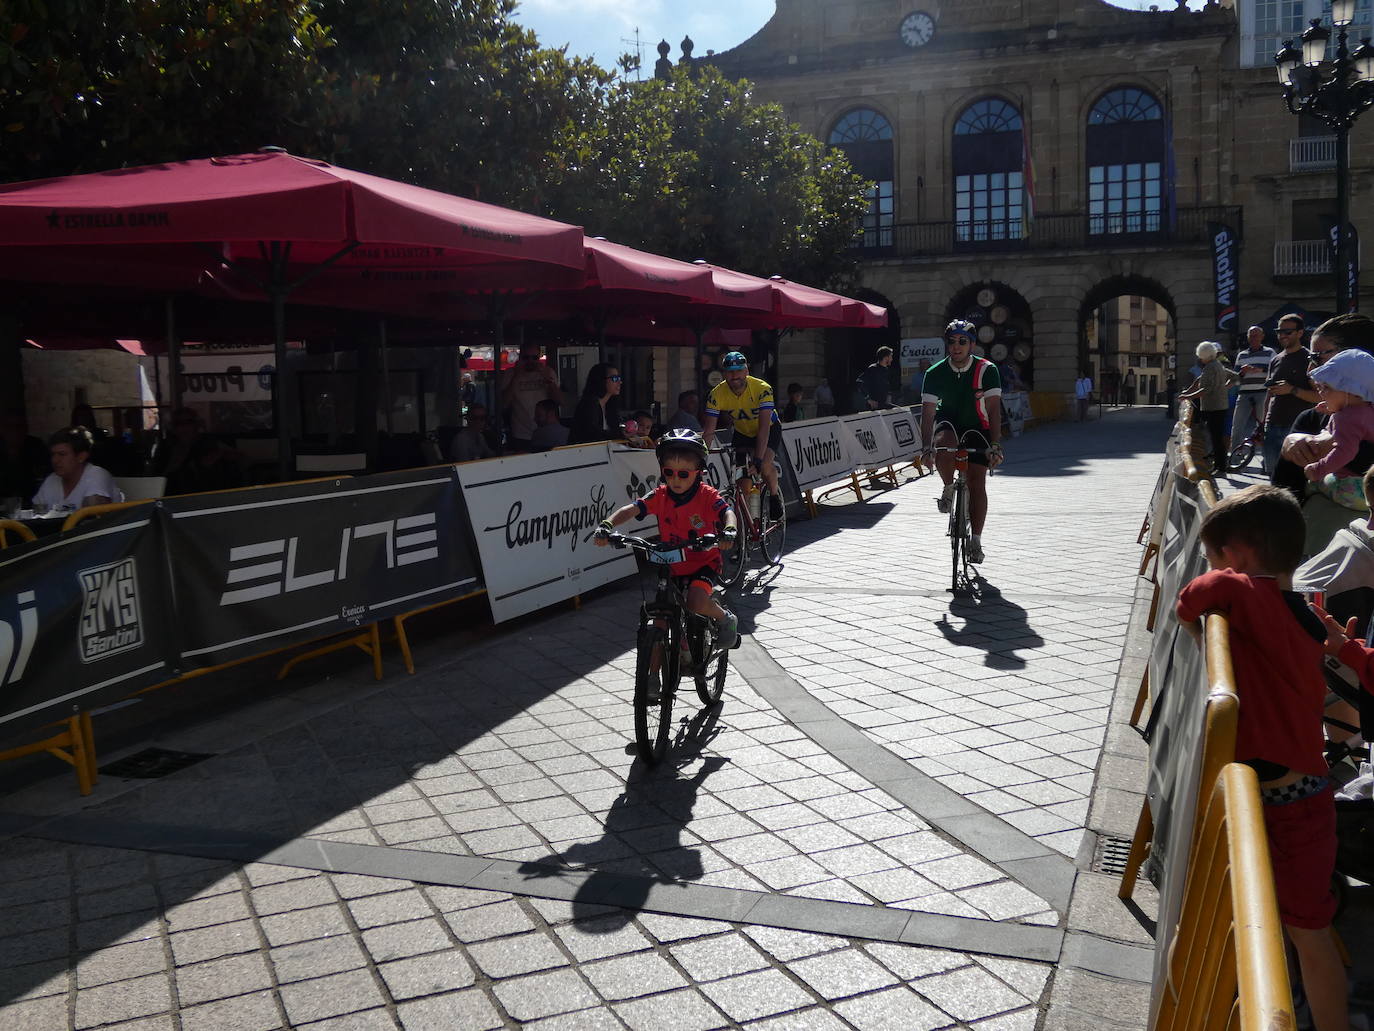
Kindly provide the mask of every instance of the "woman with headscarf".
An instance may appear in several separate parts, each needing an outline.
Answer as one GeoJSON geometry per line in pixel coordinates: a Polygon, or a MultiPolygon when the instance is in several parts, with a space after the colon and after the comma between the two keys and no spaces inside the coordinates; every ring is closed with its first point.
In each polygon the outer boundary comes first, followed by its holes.
{"type": "Polygon", "coordinates": [[[1229,384],[1239,376],[1230,370],[1219,360],[1220,346],[1213,341],[1203,341],[1194,349],[1202,370],[1197,380],[1188,390],[1179,395],[1180,400],[1197,399],[1197,406],[1210,439],[1214,476],[1226,476],[1228,452],[1225,431],[1226,418],[1229,410],[1229,384]]]}

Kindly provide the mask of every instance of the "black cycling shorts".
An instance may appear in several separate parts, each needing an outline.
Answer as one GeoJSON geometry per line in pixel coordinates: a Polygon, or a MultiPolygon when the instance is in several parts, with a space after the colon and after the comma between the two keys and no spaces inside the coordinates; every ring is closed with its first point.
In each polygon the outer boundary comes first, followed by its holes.
{"type": "MultiPolygon", "coordinates": [[[[744,434],[736,430],[733,435],[731,448],[738,455],[742,453],[748,456],[754,456],[757,441],[757,437],[744,434]]],[[[768,439],[768,448],[776,454],[780,451],[781,435],[779,425],[771,422],[768,439]]]]}

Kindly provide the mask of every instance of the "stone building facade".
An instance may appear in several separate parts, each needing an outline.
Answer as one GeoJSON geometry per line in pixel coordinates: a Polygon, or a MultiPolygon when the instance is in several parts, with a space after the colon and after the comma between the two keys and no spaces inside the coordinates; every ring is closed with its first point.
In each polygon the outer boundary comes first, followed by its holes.
{"type": "MultiPolygon", "coordinates": [[[[1239,328],[1296,309],[1318,319],[1335,307],[1330,255],[1320,242],[1335,213],[1334,144],[1322,129],[1287,112],[1271,64],[1255,64],[1256,28],[1269,29],[1266,12],[1211,1],[1204,10],[1129,11],[1093,0],[779,0],[773,18],[744,44],[709,58],[728,74],[754,80],[759,99],[777,101],[800,126],[847,151],[859,171],[876,182],[862,247],[863,281],[871,299],[890,305],[896,339],[935,337],[950,317],[974,317],[992,358],[1020,362],[1024,376],[1045,399],[1062,397],[1087,359],[1092,312],[1120,295],[1157,301],[1172,318],[1184,370],[1199,339],[1231,340],[1217,329],[1211,226],[1224,224],[1240,235],[1239,328]]],[[[779,379],[828,376],[833,385],[851,382],[879,341],[811,336],[785,346],[779,379]]],[[[1358,125],[1351,136],[1351,210],[1358,229],[1374,178],[1370,127],[1358,125]]]]}

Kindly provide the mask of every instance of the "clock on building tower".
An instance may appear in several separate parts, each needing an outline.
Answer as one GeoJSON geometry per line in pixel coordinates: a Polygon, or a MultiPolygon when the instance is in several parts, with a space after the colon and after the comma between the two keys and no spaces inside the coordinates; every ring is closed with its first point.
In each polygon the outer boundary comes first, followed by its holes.
{"type": "Polygon", "coordinates": [[[935,20],[931,15],[923,11],[914,11],[906,16],[902,21],[900,27],[900,35],[903,42],[908,46],[914,49],[922,46],[929,42],[933,36],[935,29],[935,20]]]}

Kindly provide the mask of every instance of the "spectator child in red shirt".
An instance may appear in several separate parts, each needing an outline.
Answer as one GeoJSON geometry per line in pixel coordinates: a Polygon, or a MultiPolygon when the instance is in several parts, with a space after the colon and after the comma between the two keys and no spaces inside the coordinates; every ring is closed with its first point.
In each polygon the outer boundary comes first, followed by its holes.
{"type": "Polygon", "coordinates": [[[1291,588],[1292,574],[1300,562],[1305,530],[1302,512],[1289,491],[1268,485],[1252,486],[1225,498],[1203,518],[1200,534],[1211,569],[1180,590],[1175,616],[1192,634],[1199,636],[1198,620],[1209,610],[1227,614],[1235,679],[1240,700],[1235,759],[1257,770],[1281,920],[1297,954],[1301,976],[1317,1031],[1349,1031],[1345,969],[1331,928],[1336,902],[1330,890],[1336,851],[1334,798],[1323,751],[1323,712],[1326,692],[1321,663],[1327,633],[1318,617],[1291,588]]]}
{"type": "MultiPolygon", "coordinates": [[[[684,599],[688,610],[715,620],[719,627],[718,642],[722,648],[731,648],[738,639],[738,618],[720,603],[714,593],[719,584],[718,573],[722,565],[720,549],[733,546],[738,532],[733,511],[716,489],[703,481],[702,475],[707,463],[707,450],[701,434],[686,428],[668,431],[655,447],[664,483],[650,494],[615,511],[599,525],[604,532],[633,519],[654,515],[658,520],[660,541],[666,545],[685,544],[691,539],[719,532],[719,546],[701,551],[685,551],[683,560],[669,566],[672,576],[691,578],[684,599]]],[[[605,533],[598,533],[594,539],[598,546],[606,545],[605,533]]]]}

